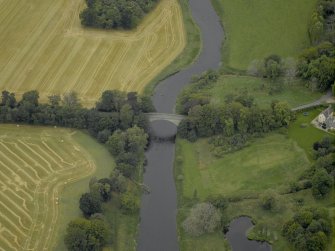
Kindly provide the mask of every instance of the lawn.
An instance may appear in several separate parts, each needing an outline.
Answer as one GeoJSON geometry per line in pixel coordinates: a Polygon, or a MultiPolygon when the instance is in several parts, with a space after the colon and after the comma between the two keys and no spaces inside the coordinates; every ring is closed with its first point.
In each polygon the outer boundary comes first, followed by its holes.
{"type": "Polygon", "coordinates": [[[334,137],[334,136],[325,132],[314,127],[310,122],[318,116],[325,108],[320,107],[309,111],[308,110],[306,114],[302,113],[297,113],[297,119],[293,122],[289,128],[289,137],[295,140],[301,148],[303,148],[308,155],[311,160],[313,157],[312,147],[313,143],[321,139],[326,136],[334,137]]]}
{"type": "Polygon", "coordinates": [[[294,57],[298,55],[301,50],[309,45],[308,30],[308,26],[312,12],[315,8],[317,0],[255,0],[251,1],[245,0],[212,0],[215,7],[221,18],[226,34],[227,39],[223,48],[223,56],[224,66],[241,70],[246,70],[251,61],[255,59],[261,59],[272,54],[277,54],[283,57],[294,57]]]}
{"type": "Polygon", "coordinates": [[[37,89],[40,93],[42,101],[46,101],[48,96],[52,94],[61,94],[73,90],[77,92],[86,106],[94,105],[101,92],[107,89],[118,89],[126,91],[143,91],[145,86],[174,60],[183,50],[186,44],[186,36],[181,8],[177,0],[161,0],[157,7],[147,16],[137,29],[130,31],[104,31],[93,29],[85,29],[80,26],[79,13],[84,6],[85,0],[75,0],[71,1],[63,0],[34,0],[28,1],[12,0],[10,1],[0,1],[0,56],[0,90],[6,89],[19,95],[28,90],[37,89]]]}
{"type": "Polygon", "coordinates": [[[83,192],[87,186],[88,177],[94,175],[98,170],[99,174],[108,175],[113,165],[113,159],[109,158],[111,165],[108,169],[102,166],[97,166],[94,160],[81,143],[77,141],[72,130],[55,128],[6,125],[0,125],[0,174],[1,178],[0,203],[0,213],[1,231],[0,246],[5,250],[51,250],[59,240],[58,235],[62,236],[69,217],[78,214],[78,204],[79,194],[83,192]],[[79,181],[86,178],[86,186],[79,181]],[[81,186],[74,186],[78,180],[81,186]]]}
{"type": "Polygon", "coordinates": [[[286,101],[292,107],[294,107],[312,102],[318,99],[322,94],[319,92],[313,92],[304,86],[303,86],[301,82],[297,80],[293,80],[289,82],[282,80],[280,82],[276,83],[271,82],[268,80],[260,78],[245,76],[241,76],[221,75],[215,86],[208,91],[210,95],[213,103],[219,104],[223,103],[226,95],[231,94],[240,94],[246,92],[255,98],[255,103],[262,107],[269,107],[269,104],[274,100],[286,101]],[[271,87],[276,85],[280,85],[283,87],[281,91],[270,94],[271,87]]]}

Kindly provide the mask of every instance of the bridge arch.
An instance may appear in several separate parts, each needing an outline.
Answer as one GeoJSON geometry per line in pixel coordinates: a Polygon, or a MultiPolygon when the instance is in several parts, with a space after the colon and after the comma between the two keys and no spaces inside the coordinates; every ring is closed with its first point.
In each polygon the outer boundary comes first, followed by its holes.
{"type": "Polygon", "coordinates": [[[179,125],[181,121],[185,118],[185,116],[176,114],[158,113],[147,113],[148,118],[150,122],[159,121],[168,121],[172,123],[177,126],[179,125]]]}

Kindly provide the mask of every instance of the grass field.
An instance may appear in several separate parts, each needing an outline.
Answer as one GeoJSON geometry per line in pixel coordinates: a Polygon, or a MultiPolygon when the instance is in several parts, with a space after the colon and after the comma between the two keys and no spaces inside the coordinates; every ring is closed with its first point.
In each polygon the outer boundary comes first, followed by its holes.
{"type": "Polygon", "coordinates": [[[261,59],[271,54],[277,54],[283,57],[295,56],[305,47],[309,46],[308,29],[308,25],[312,12],[315,8],[317,0],[256,0],[252,1],[244,0],[212,0],[217,11],[221,17],[227,37],[223,50],[223,56],[224,66],[242,70],[246,69],[252,60],[257,59],[261,59]]]}
{"type": "Polygon", "coordinates": [[[262,107],[269,107],[269,104],[274,100],[286,101],[292,107],[294,107],[312,102],[318,99],[322,94],[319,92],[312,92],[307,88],[302,85],[298,80],[294,80],[289,83],[285,83],[282,81],[277,84],[283,86],[281,92],[276,92],[270,95],[270,87],[276,84],[271,82],[265,79],[246,76],[235,76],[221,75],[217,83],[209,90],[211,98],[213,103],[223,103],[226,95],[229,94],[236,94],[238,95],[246,91],[249,94],[254,97],[255,103],[262,107]]]}
{"type": "Polygon", "coordinates": [[[142,91],[147,83],[157,75],[181,53],[186,43],[186,38],[181,9],[177,0],[162,0],[154,11],[150,13],[135,31],[103,31],[92,29],[83,29],[80,24],[79,13],[84,6],[84,0],[56,0],[42,0],[22,1],[18,0],[4,1],[0,0],[0,88],[15,92],[19,95],[28,90],[37,89],[40,93],[43,101],[49,94],[62,94],[68,91],[73,90],[77,92],[85,105],[93,105],[104,89],[118,89],[126,91],[142,91]]]}
{"type": "MultiPolygon", "coordinates": [[[[65,221],[60,221],[63,212],[59,208],[62,203],[61,191],[68,185],[93,174],[96,168],[94,161],[82,146],[76,142],[73,136],[74,132],[69,130],[52,128],[5,125],[0,125],[0,175],[1,179],[0,200],[0,233],[0,250],[51,250],[57,241],[58,225],[62,224],[66,225],[65,221]]],[[[71,204],[77,204],[72,199],[71,204]]]]}
{"type": "Polygon", "coordinates": [[[178,140],[178,153],[182,158],[182,167],[184,178],[182,192],[184,197],[192,198],[196,188],[198,197],[202,200],[213,194],[222,194],[226,196],[246,195],[255,194],[275,186],[278,190],[285,188],[287,183],[296,179],[309,166],[309,162],[303,150],[299,148],[295,142],[280,134],[272,134],[267,137],[256,139],[247,147],[239,151],[227,155],[223,158],[217,158],[213,157],[206,139],[199,140],[194,144],[188,142],[184,140],[178,140]]]}

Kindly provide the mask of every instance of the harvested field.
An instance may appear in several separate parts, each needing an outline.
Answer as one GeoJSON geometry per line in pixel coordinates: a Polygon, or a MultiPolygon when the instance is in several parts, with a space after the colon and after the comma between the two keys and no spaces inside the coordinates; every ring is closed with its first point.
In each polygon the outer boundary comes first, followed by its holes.
{"type": "Polygon", "coordinates": [[[6,1],[0,0],[0,90],[6,89],[19,95],[26,91],[34,89],[39,90],[42,101],[46,101],[48,96],[52,94],[62,94],[68,91],[73,90],[77,92],[86,106],[93,105],[102,92],[107,89],[117,89],[127,91],[142,91],[147,83],[158,74],[180,54],[186,43],[186,38],[181,10],[177,0],[162,0],[156,8],[147,16],[139,27],[133,31],[104,31],[92,29],[83,29],[80,24],[79,13],[84,6],[84,0],[38,0],[24,1],[16,0],[6,1]]]}
{"type": "Polygon", "coordinates": [[[52,250],[57,241],[60,214],[59,203],[60,193],[66,185],[82,179],[92,174],[95,170],[95,165],[83,148],[75,141],[71,130],[40,127],[1,125],[0,132],[0,250],[10,251],[15,250],[52,250]]]}

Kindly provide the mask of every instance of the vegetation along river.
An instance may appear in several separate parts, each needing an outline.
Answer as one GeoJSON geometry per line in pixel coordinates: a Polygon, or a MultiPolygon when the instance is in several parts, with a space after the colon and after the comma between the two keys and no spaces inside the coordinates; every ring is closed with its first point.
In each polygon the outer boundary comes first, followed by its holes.
{"type": "MultiPolygon", "coordinates": [[[[173,169],[175,146],[174,142],[170,140],[164,141],[155,140],[152,144],[146,155],[148,161],[144,175],[144,183],[150,188],[150,193],[143,195],[140,214],[141,218],[137,249],[140,251],[172,251],[179,250],[178,245],[176,218],[177,212],[177,197],[173,174],[173,169]]],[[[209,0],[190,0],[189,2],[193,17],[200,29],[202,38],[202,50],[197,60],[189,67],[171,76],[159,83],[156,89],[152,99],[157,112],[162,113],[174,113],[175,106],[177,97],[181,91],[190,81],[192,76],[199,74],[210,69],[219,69],[221,61],[221,47],[224,37],[223,31],[220,21],[209,0]]],[[[170,138],[175,134],[177,129],[175,125],[166,121],[156,121],[151,124],[154,134],[160,138],[170,138]]],[[[244,250],[251,250],[247,245],[244,250]]]]}

